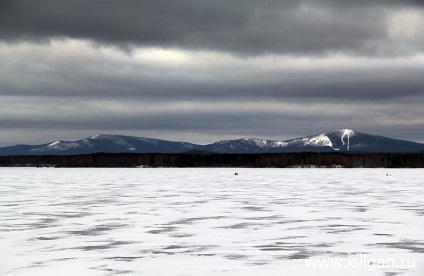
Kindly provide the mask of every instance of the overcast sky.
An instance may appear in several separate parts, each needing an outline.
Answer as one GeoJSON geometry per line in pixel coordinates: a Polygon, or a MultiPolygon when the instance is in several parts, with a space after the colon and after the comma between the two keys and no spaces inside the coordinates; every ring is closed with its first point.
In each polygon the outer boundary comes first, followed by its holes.
{"type": "Polygon", "coordinates": [[[207,143],[222,139],[249,137],[282,140],[345,128],[424,143],[424,1],[366,0],[261,0],[0,0],[0,146],[22,143],[31,144],[45,143],[61,139],[68,140],[79,139],[99,133],[132,135],[200,143],[207,143]]]}

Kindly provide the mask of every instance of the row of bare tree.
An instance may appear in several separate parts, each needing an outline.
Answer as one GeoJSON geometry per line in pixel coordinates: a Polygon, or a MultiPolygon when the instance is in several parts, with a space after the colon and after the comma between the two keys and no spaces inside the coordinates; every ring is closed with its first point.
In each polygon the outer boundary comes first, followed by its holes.
{"type": "Polygon", "coordinates": [[[136,167],[140,166],[159,167],[256,167],[260,168],[265,167],[277,167],[277,168],[314,166],[321,167],[336,167],[338,166],[352,168],[356,167],[375,168],[424,168],[424,154],[352,154],[330,153],[283,153],[279,154],[97,154],[65,156],[0,156],[0,166],[6,167],[17,166],[31,166],[42,167],[46,166],[59,167],[136,167]]]}

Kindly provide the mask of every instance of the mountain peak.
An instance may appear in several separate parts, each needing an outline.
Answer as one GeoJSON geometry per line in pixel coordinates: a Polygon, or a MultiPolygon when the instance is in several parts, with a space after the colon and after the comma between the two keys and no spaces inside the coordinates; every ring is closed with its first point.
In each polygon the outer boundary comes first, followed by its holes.
{"type": "Polygon", "coordinates": [[[340,131],[345,135],[349,135],[347,134],[351,135],[351,134],[355,133],[355,131],[350,129],[341,129],[340,131]]]}
{"type": "Polygon", "coordinates": [[[107,138],[115,136],[113,135],[101,133],[94,135],[87,138],[88,139],[96,139],[107,138]]]}
{"type": "Polygon", "coordinates": [[[341,129],[333,131],[330,131],[323,134],[329,135],[332,134],[337,134],[341,136],[346,135],[353,135],[358,132],[354,130],[345,128],[346,129],[341,129]]]}
{"type": "Polygon", "coordinates": [[[103,134],[98,134],[88,137],[88,139],[96,139],[103,134]]]}
{"type": "Polygon", "coordinates": [[[58,145],[62,142],[60,141],[57,141],[53,142],[48,145],[49,147],[53,147],[58,145]]]}

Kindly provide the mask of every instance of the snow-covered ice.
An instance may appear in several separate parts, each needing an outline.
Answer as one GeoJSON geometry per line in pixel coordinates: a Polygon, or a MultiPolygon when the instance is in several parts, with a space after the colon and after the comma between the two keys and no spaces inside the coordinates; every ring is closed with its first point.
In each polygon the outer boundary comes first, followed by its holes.
{"type": "Polygon", "coordinates": [[[0,275],[167,275],[284,275],[410,275],[422,276],[424,271],[424,170],[352,169],[175,169],[167,168],[103,169],[0,168],[0,275]],[[343,266],[316,267],[310,261],[337,260],[343,262],[343,266]],[[352,265],[352,261],[367,260],[360,267],[352,265]],[[384,264],[388,260],[394,260],[394,265],[384,264]]]}

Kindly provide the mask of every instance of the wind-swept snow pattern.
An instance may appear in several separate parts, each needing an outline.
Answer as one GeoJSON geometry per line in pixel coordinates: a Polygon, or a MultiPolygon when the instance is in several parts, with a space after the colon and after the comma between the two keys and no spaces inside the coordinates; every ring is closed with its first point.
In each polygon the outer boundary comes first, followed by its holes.
{"type": "Polygon", "coordinates": [[[64,169],[0,168],[0,275],[14,276],[31,275],[138,275],[271,275],[307,275],[338,276],[342,275],[381,276],[391,275],[408,276],[422,276],[424,271],[424,211],[422,203],[422,170],[350,169],[237,169],[238,176],[234,176],[234,169],[64,169]],[[373,260],[392,259],[398,266],[403,259],[410,262],[403,267],[379,266],[372,262],[359,267],[348,266],[350,261],[373,260]],[[310,262],[327,259],[341,261],[348,267],[310,267],[310,262]]]}
{"type": "Polygon", "coordinates": [[[342,134],[341,139],[343,145],[345,145],[345,143],[344,138],[347,137],[347,151],[351,150],[350,149],[350,137],[353,136],[354,132],[354,131],[347,129],[343,129],[342,131],[341,129],[342,134]]]}

